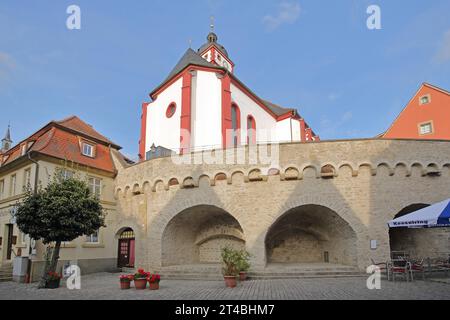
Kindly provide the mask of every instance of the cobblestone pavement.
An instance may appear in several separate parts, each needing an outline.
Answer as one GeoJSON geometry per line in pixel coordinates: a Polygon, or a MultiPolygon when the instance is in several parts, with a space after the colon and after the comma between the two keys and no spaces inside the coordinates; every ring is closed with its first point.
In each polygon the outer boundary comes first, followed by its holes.
{"type": "Polygon", "coordinates": [[[87,275],[82,278],[82,290],[68,290],[62,281],[63,288],[53,290],[38,290],[35,284],[28,285],[9,282],[0,283],[0,299],[98,299],[114,299],[161,300],[165,299],[182,300],[188,299],[197,300],[219,300],[223,299],[236,300],[267,300],[342,299],[444,299],[450,299],[450,284],[427,281],[416,281],[409,283],[401,281],[394,282],[382,281],[382,290],[367,290],[365,278],[310,279],[268,280],[257,280],[240,283],[236,289],[225,288],[223,281],[162,280],[158,291],[137,291],[133,288],[129,290],[119,290],[118,274],[100,273],[92,275],[87,275]]]}

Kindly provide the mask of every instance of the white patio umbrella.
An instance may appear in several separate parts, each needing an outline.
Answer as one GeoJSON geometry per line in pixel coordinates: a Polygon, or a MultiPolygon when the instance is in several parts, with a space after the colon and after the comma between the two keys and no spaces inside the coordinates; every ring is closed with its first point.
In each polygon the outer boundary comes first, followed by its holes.
{"type": "Polygon", "coordinates": [[[390,221],[389,220],[388,224],[390,228],[422,228],[445,227],[450,227],[450,199],[449,199],[430,206],[411,213],[390,221]]]}

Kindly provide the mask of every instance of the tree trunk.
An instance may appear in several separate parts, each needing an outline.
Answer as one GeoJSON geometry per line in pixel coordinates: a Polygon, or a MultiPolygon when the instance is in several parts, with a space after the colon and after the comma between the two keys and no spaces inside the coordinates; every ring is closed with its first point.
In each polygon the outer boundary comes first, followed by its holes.
{"type": "Polygon", "coordinates": [[[57,267],[57,263],[59,258],[60,249],[61,245],[61,241],[57,241],[55,244],[55,245],[50,263],[49,272],[55,272],[57,267]]]}
{"type": "MultiPolygon", "coordinates": [[[[51,258],[49,260],[48,256],[45,263],[44,270],[42,277],[39,283],[38,288],[45,288],[47,281],[49,272],[54,272],[56,271],[57,263],[58,262],[61,243],[59,240],[58,242],[56,242],[54,247],[51,251],[51,258]]],[[[46,255],[50,255],[50,247],[48,247],[47,250],[48,250],[46,255]]]]}
{"type": "Polygon", "coordinates": [[[51,245],[50,247],[49,244],[46,248],[45,259],[45,263],[42,275],[39,283],[38,286],[39,289],[45,288],[45,286],[50,265],[50,258],[52,251],[51,245]]]}

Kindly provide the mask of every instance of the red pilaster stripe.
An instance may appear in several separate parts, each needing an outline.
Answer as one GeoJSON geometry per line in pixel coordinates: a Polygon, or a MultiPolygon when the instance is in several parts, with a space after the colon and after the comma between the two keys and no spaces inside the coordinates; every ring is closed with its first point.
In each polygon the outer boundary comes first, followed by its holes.
{"type": "Polygon", "coordinates": [[[140,162],[145,160],[146,145],[147,125],[147,108],[149,104],[150,103],[142,103],[141,123],[141,127],[139,145],[139,158],[140,162]]]}
{"type": "Polygon", "coordinates": [[[306,134],[306,139],[307,143],[309,141],[313,141],[312,130],[311,128],[308,128],[305,130],[306,134]]]}
{"type": "Polygon", "coordinates": [[[192,75],[188,68],[183,74],[182,79],[182,94],[181,117],[181,127],[180,148],[180,152],[184,153],[189,151],[190,147],[191,119],[191,99],[192,75]],[[183,132],[188,132],[189,136],[183,136],[183,132]]]}
{"type": "Polygon", "coordinates": [[[306,135],[305,120],[303,119],[301,119],[299,120],[300,124],[300,138],[301,142],[306,142],[306,135]]]}
{"type": "Polygon", "coordinates": [[[222,146],[224,149],[230,147],[232,144],[231,137],[227,139],[227,129],[230,134],[232,128],[231,109],[231,80],[229,75],[225,74],[221,80],[222,88],[222,146]]]}

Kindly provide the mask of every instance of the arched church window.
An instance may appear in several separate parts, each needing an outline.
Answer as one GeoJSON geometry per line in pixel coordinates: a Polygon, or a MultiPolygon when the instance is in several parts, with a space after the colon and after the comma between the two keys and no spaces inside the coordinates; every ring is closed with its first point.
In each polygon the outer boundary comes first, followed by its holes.
{"type": "Polygon", "coordinates": [[[232,104],[231,112],[232,124],[232,140],[233,146],[237,146],[240,142],[239,140],[240,122],[240,112],[239,108],[236,104],[232,104]]]}
{"type": "Polygon", "coordinates": [[[250,144],[256,144],[256,124],[255,120],[253,116],[249,115],[247,118],[247,143],[250,144]]]}
{"type": "Polygon", "coordinates": [[[169,118],[170,118],[175,114],[176,110],[176,104],[177,103],[173,102],[172,103],[171,102],[167,108],[166,113],[166,117],[169,118]]]}

